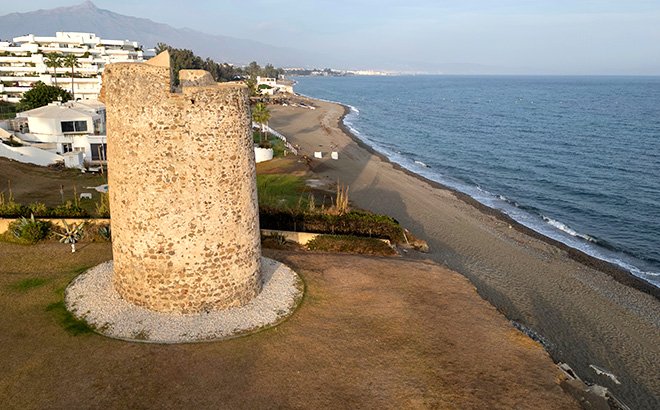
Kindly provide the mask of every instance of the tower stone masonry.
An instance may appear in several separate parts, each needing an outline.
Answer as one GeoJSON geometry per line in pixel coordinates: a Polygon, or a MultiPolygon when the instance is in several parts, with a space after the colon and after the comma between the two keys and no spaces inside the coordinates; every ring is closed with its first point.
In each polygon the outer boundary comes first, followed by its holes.
{"type": "Polygon", "coordinates": [[[262,284],[260,269],[261,255],[255,166],[247,86],[235,83],[216,83],[207,71],[185,70],[180,71],[181,91],[171,92],[169,54],[164,52],[146,63],[109,64],[104,71],[101,97],[106,104],[108,143],[108,173],[114,260],[113,283],[119,294],[130,303],[161,312],[197,313],[244,305],[259,294],[262,284]]]}

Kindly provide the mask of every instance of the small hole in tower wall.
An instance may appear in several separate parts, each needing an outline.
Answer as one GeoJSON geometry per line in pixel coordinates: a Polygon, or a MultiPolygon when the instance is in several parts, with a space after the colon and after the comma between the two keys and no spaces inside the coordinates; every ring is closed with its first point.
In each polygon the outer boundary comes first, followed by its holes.
{"type": "Polygon", "coordinates": [[[195,104],[195,100],[193,99],[190,100],[192,104],[195,104]]]}

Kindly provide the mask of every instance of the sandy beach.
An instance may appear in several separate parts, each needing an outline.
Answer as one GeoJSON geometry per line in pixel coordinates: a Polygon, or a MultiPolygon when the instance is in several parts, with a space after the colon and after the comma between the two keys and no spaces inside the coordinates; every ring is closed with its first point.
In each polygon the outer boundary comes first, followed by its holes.
{"type": "Polygon", "coordinates": [[[660,353],[660,305],[656,289],[647,287],[619,272],[547,241],[480,207],[458,194],[400,169],[359,144],[340,124],[346,109],[342,105],[313,100],[306,100],[318,109],[273,105],[270,126],[285,135],[291,143],[299,145],[304,153],[312,158],[314,150],[325,152],[324,159],[313,159],[312,172],[329,184],[337,182],[350,185],[350,199],[354,206],[393,216],[414,233],[429,243],[431,252],[420,257],[430,259],[466,276],[477,288],[480,295],[521,328],[542,342],[555,361],[566,362],[585,380],[605,386],[631,408],[660,408],[660,380],[657,376],[660,353]],[[605,375],[596,373],[591,365],[610,371],[620,383],[605,375]],[[338,161],[328,158],[331,151],[338,151],[338,161]]]}

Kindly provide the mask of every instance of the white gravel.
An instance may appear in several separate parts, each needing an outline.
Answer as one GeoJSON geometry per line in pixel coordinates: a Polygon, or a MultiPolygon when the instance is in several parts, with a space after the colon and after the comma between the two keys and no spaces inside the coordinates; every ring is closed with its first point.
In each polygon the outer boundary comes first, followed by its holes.
{"type": "Polygon", "coordinates": [[[263,290],[255,299],[245,306],[225,310],[194,314],[159,313],[132,304],[122,299],[112,285],[113,261],[106,262],[87,271],[72,281],[65,292],[65,303],[70,312],[76,317],[85,321],[99,333],[112,338],[133,341],[159,343],[186,343],[226,339],[276,324],[292,313],[302,297],[303,287],[302,282],[298,275],[285,265],[268,258],[262,257],[263,290]]]}

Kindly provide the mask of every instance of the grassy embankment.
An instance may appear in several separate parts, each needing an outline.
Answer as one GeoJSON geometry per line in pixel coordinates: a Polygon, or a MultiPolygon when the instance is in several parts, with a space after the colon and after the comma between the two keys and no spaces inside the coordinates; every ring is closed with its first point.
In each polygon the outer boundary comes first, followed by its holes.
{"type": "MultiPolygon", "coordinates": [[[[307,245],[308,249],[318,251],[343,252],[376,255],[396,255],[396,251],[380,239],[386,239],[393,243],[403,243],[405,239],[404,229],[390,217],[350,208],[348,198],[348,188],[339,186],[336,191],[332,192],[309,188],[305,182],[306,176],[276,173],[278,174],[258,174],[257,178],[260,212],[260,226],[265,229],[312,232],[323,234],[307,245]]],[[[263,245],[277,247],[282,245],[282,241],[270,237],[263,245]]]]}
{"type": "MultiPolygon", "coordinates": [[[[350,210],[347,191],[332,192],[308,187],[305,182],[309,175],[307,165],[296,156],[285,154],[283,143],[275,137],[270,136],[269,143],[275,151],[275,159],[257,165],[257,181],[262,229],[298,230],[335,235],[355,235],[388,239],[395,243],[400,242],[400,236],[395,232],[403,230],[391,218],[375,216],[367,212],[350,210]]],[[[55,218],[76,217],[102,217],[104,196],[90,188],[107,182],[105,175],[83,174],[75,170],[58,170],[0,159],[0,173],[8,179],[0,191],[0,217],[16,218],[20,215],[55,218]],[[76,197],[83,192],[92,192],[92,200],[81,200],[76,197]]],[[[342,236],[326,238],[315,245],[315,250],[365,252],[372,254],[391,254],[391,250],[385,250],[380,243],[374,245],[374,250],[367,250],[369,241],[359,243],[342,236]]],[[[96,242],[104,240],[99,235],[99,227],[89,225],[80,242],[96,242]]],[[[260,133],[255,133],[254,138],[261,139],[260,133]]],[[[49,240],[58,239],[52,235],[49,240]]]]}

